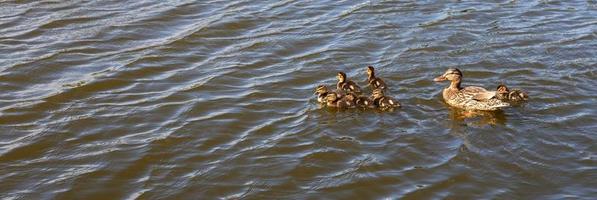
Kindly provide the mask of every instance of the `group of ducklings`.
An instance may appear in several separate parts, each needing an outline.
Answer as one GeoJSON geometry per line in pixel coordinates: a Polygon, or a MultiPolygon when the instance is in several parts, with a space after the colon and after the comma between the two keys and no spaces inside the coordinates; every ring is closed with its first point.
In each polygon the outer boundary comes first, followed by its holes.
{"type": "Polygon", "coordinates": [[[399,102],[392,98],[385,95],[385,92],[388,88],[385,82],[380,78],[375,76],[375,72],[373,66],[367,66],[367,85],[373,90],[370,96],[362,95],[362,90],[360,86],[353,81],[348,79],[346,74],[343,72],[337,72],[337,79],[336,90],[333,91],[328,89],[325,85],[318,85],[314,93],[318,96],[317,98],[318,102],[329,107],[333,107],[342,109],[355,108],[370,109],[377,108],[383,110],[390,110],[400,106],[399,102]]]}
{"type": "MultiPolygon", "coordinates": [[[[495,111],[505,107],[509,107],[513,103],[517,103],[528,100],[528,94],[520,90],[511,90],[503,84],[500,84],[495,91],[490,91],[478,86],[472,86],[462,87],[461,85],[463,74],[458,68],[450,68],[442,75],[434,79],[435,82],[450,81],[450,85],[441,92],[444,100],[448,105],[465,110],[495,111]]],[[[375,76],[375,72],[373,66],[367,66],[367,78],[368,86],[372,89],[372,93],[369,97],[362,95],[362,90],[355,82],[348,80],[346,74],[342,72],[338,72],[337,77],[336,91],[332,91],[323,85],[319,85],[316,89],[315,93],[319,102],[329,107],[344,108],[378,108],[382,110],[390,110],[400,106],[399,102],[392,98],[384,95],[384,91],[388,89],[386,83],[380,78],[375,76]]]]}

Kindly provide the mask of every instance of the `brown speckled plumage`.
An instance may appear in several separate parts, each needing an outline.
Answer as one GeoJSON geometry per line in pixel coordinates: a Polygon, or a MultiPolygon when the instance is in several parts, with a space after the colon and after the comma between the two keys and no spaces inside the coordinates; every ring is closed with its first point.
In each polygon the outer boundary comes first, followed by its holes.
{"type": "Polygon", "coordinates": [[[389,110],[401,106],[399,102],[394,99],[390,97],[385,96],[383,90],[379,89],[375,89],[372,93],[371,99],[373,99],[373,104],[377,107],[382,110],[389,110]]]}
{"type": "Polygon", "coordinates": [[[315,95],[317,95],[317,101],[320,103],[326,103],[327,101],[326,99],[328,95],[333,93],[336,94],[337,97],[342,98],[344,95],[345,94],[341,91],[330,91],[327,87],[323,85],[320,85],[316,87],[315,91],[315,95]]]}
{"type": "Polygon", "coordinates": [[[355,104],[350,100],[346,98],[338,98],[338,95],[337,97],[336,93],[331,93],[327,95],[326,100],[327,100],[326,104],[328,107],[345,108],[354,108],[355,106],[355,104]]]}
{"type": "Polygon", "coordinates": [[[484,88],[473,86],[465,87],[461,87],[462,72],[456,68],[452,68],[447,70],[444,74],[434,79],[434,81],[438,82],[447,80],[451,81],[450,86],[444,89],[442,93],[445,102],[451,106],[467,110],[482,110],[491,111],[510,106],[511,105],[496,98],[496,91],[488,91],[484,88]]]}
{"type": "Polygon", "coordinates": [[[501,100],[505,101],[516,102],[524,101],[528,100],[528,95],[527,93],[517,89],[510,90],[506,85],[500,84],[497,88],[497,93],[496,97],[501,100]]]}
{"type": "Polygon", "coordinates": [[[345,73],[343,72],[338,72],[337,77],[338,81],[337,86],[337,90],[342,90],[348,92],[362,93],[361,92],[361,88],[354,82],[348,79],[345,73]]]}
{"type": "Polygon", "coordinates": [[[368,78],[367,77],[368,85],[373,89],[377,89],[386,90],[387,88],[386,83],[380,78],[375,76],[375,72],[373,67],[372,66],[368,66],[367,68],[367,72],[368,78]]]}
{"type": "Polygon", "coordinates": [[[372,108],[374,107],[373,102],[372,100],[365,96],[359,95],[356,94],[351,92],[346,95],[351,101],[355,103],[356,107],[363,108],[372,108]]]}

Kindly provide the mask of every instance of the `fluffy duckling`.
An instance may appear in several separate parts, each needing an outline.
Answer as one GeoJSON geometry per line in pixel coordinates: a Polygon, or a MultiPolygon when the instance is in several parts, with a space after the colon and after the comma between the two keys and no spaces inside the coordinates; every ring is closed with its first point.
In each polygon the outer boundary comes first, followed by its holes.
{"type": "Polygon", "coordinates": [[[529,97],[528,94],[520,90],[512,90],[509,94],[509,96],[508,96],[511,101],[527,101],[529,97]]]}
{"type": "Polygon", "coordinates": [[[356,94],[351,92],[346,95],[346,97],[349,97],[355,103],[356,107],[363,108],[370,108],[374,107],[373,101],[369,98],[365,96],[360,96],[356,94]]]}
{"type": "Polygon", "coordinates": [[[500,84],[497,88],[497,93],[496,97],[501,100],[516,101],[524,101],[528,100],[528,94],[520,90],[515,89],[513,90],[509,90],[509,89],[506,85],[502,84],[500,84]]]}
{"type": "Polygon", "coordinates": [[[367,71],[368,79],[367,77],[368,85],[373,89],[379,89],[386,90],[387,87],[384,81],[380,78],[375,76],[375,72],[373,67],[371,66],[367,66],[367,71]]]}
{"type": "Polygon", "coordinates": [[[497,86],[496,93],[496,98],[500,99],[501,100],[506,100],[508,99],[508,95],[509,93],[508,89],[505,85],[501,84],[497,86]]]}
{"type": "Polygon", "coordinates": [[[326,96],[326,104],[328,107],[345,108],[354,108],[355,106],[356,105],[352,102],[351,97],[341,98],[338,97],[336,93],[331,93],[326,96]]]}
{"type": "Polygon", "coordinates": [[[320,85],[316,87],[316,89],[314,95],[318,95],[317,100],[319,103],[325,103],[327,102],[326,98],[328,94],[334,93],[335,94],[340,98],[341,98],[345,95],[341,92],[337,92],[331,91],[324,85],[320,85]]]}
{"type": "Polygon", "coordinates": [[[401,106],[398,101],[390,97],[385,96],[383,90],[379,89],[374,89],[372,93],[373,104],[382,110],[386,110],[394,108],[399,107],[401,106]]]}
{"type": "Polygon", "coordinates": [[[445,88],[442,93],[444,100],[448,105],[466,110],[480,110],[491,111],[498,110],[501,108],[510,106],[510,104],[496,98],[496,91],[488,91],[484,88],[473,86],[461,87],[462,73],[459,69],[454,68],[450,68],[442,75],[434,79],[435,82],[439,82],[448,80],[451,82],[449,87],[445,88]]]}
{"type": "Polygon", "coordinates": [[[338,82],[337,85],[337,90],[344,90],[342,91],[350,92],[361,93],[361,88],[354,82],[350,80],[347,80],[347,78],[346,74],[342,72],[338,72],[337,77],[338,82]]]}

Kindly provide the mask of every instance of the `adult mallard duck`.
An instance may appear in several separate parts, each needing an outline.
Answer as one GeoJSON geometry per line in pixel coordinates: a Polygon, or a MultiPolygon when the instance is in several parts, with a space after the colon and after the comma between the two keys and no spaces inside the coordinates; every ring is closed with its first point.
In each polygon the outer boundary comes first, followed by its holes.
{"type": "Polygon", "coordinates": [[[524,101],[528,100],[528,94],[520,90],[515,89],[511,90],[505,85],[504,84],[500,84],[497,88],[497,92],[496,97],[501,100],[506,101],[510,101],[517,102],[524,101]]]}
{"type": "Polygon", "coordinates": [[[337,77],[338,82],[337,85],[337,90],[342,90],[348,92],[362,93],[361,92],[361,88],[354,82],[350,80],[348,80],[346,74],[343,72],[338,72],[337,77]]]}
{"type": "Polygon", "coordinates": [[[317,86],[314,94],[317,95],[318,95],[317,100],[320,103],[325,103],[327,102],[326,98],[328,94],[335,93],[338,98],[342,98],[344,96],[343,92],[339,91],[333,92],[335,91],[331,91],[324,85],[320,85],[318,86],[317,86]]]}
{"type": "Polygon", "coordinates": [[[390,97],[385,96],[383,90],[379,89],[374,89],[372,93],[371,99],[373,99],[373,101],[374,105],[382,110],[387,110],[401,106],[398,101],[390,97]]]}
{"type": "Polygon", "coordinates": [[[511,105],[496,98],[496,91],[488,91],[481,87],[471,86],[465,87],[461,87],[462,73],[459,69],[454,68],[450,68],[442,75],[434,79],[435,82],[439,82],[447,80],[451,81],[450,86],[444,89],[442,94],[445,102],[449,105],[455,107],[467,110],[482,110],[489,111],[498,110],[501,108],[510,106],[511,105]]]}
{"type": "Polygon", "coordinates": [[[367,77],[368,85],[373,89],[380,89],[385,90],[387,87],[385,83],[382,79],[375,76],[375,72],[373,67],[371,66],[367,66],[367,71],[368,79],[367,77]]]}

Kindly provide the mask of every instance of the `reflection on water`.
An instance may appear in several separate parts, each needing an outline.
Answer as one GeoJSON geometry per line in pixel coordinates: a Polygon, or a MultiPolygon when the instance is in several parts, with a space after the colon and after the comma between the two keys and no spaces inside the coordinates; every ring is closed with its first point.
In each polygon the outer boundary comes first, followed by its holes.
{"type": "Polygon", "coordinates": [[[505,125],[507,121],[506,116],[503,110],[491,111],[485,111],[465,110],[457,108],[449,107],[449,113],[450,119],[457,123],[462,123],[470,125],[478,126],[493,125],[505,125]]]}

